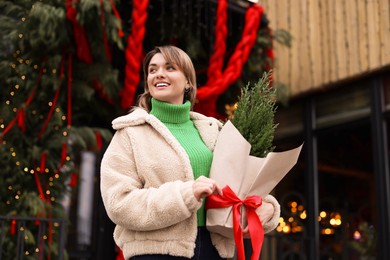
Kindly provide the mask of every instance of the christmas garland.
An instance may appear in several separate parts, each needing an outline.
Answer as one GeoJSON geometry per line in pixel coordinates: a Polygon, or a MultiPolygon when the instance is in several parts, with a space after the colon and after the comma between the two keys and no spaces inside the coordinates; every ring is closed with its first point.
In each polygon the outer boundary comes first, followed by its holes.
{"type": "MultiPolygon", "coordinates": [[[[197,111],[211,116],[218,117],[216,110],[216,101],[219,95],[223,93],[226,89],[240,77],[243,65],[244,65],[248,58],[251,50],[257,38],[257,34],[263,12],[263,8],[259,5],[253,5],[247,9],[245,17],[245,25],[241,40],[236,47],[234,52],[228,62],[226,69],[222,72],[222,68],[221,63],[223,63],[223,56],[218,54],[218,59],[213,56],[210,60],[210,67],[216,69],[215,73],[218,77],[209,81],[206,85],[199,88],[197,95],[198,101],[196,105],[197,111]]],[[[219,42],[224,35],[223,25],[218,22],[215,30],[216,38],[219,42]]],[[[219,4],[224,1],[219,1],[219,4]]],[[[209,75],[212,73],[209,70],[209,75]]]]}
{"type": "Polygon", "coordinates": [[[142,59],[143,50],[142,43],[144,38],[145,32],[145,26],[147,15],[148,0],[134,0],[133,2],[131,35],[128,37],[127,44],[125,55],[126,61],[125,72],[124,87],[121,93],[121,108],[126,109],[132,105],[138,84],[140,80],[140,70],[142,59]]]}

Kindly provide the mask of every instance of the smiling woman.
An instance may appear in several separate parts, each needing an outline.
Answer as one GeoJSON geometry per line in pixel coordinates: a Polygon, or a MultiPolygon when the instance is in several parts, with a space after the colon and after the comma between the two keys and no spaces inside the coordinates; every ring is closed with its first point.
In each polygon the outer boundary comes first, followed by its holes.
{"type": "MultiPolygon", "coordinates": [[[[214,180],[209,177],[215,143],[222,125],[217,119],[191,111],[196,96],[196,80],[194,67],[188,55],[179,48],[172,46],[156,47],[145,56],[143,69],[145,79],[144,92],[140,97],[138,104],[129,114],[113,120],[113,126],[116,132],[102,159],[101,166],[101,191],[104,204],[109,217],[116,225],[114,239],[123,252],[125,259],[220,259],[233,257],[235,248],[233,239],[224,237],[206,229],[206,213],[204,205],[205,198],[214,193],[221,193],[221,189],[214,180]]],[[[264,232],[269,232],[277,226],[279,219],[279,203],[269,194],[263,200],[259,215],[264,227],[264,232]]]]}

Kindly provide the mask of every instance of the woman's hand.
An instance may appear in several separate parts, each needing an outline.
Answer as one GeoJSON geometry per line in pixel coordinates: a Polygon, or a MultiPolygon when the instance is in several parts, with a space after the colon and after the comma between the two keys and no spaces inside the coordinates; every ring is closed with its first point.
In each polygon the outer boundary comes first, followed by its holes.
{"type": "MultiPolygon", "coordinates": [[[[271,203],[263,201],[262,200],[262,204],[258,209],[257,207],[256,212],[262,224],[264,224],[271,220],[274,213],[274,207],[271,203]]],[[[249,229],[247,225],[244,229],[243,227],[243,234],[244,238],[250,238],[249,229]]]]}
{"type": "Polygon", "coordinates": [[[196,179],[193,185],[193,191],[194,195],[199,202],[202,198],[203,198],[208,196],[212,194],[222,194],[222,192],[221,188],[217,185],[215,181],[211,179],[204,176],[201,176],[197,179],[196,179]]]}

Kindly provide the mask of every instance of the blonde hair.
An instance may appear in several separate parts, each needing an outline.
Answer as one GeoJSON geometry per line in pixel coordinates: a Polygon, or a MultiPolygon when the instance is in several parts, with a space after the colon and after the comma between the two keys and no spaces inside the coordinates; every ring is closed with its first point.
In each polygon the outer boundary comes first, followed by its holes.
{"type": "Polygon", "coordinates": [[[185,91],[183,103],[188,99],[191,103],[191,108],[192,110],[195,102],[197,87],[195,70],[192,62],[190,58],[184,51],[177,47],[173,46],[160,46],[155,48],[146,54],[143,62],[144,84],[144,93],[139,96],[138,105],[139,107],[143,108],[149,112],[151,109],[151,97],[148,86],[147,82],[148,72],[148,68],[151,60],[156,53],[161,53],[165,60],[171,64],[175,64],[178,68],[185,76],[188,81],[190,88],[186,91],[185,91]]]}

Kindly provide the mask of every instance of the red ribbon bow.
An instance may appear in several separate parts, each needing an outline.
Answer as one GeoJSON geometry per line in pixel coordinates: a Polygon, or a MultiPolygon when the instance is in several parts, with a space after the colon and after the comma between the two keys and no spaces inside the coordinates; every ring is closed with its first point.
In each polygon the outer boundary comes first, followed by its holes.
{"type": "Polygon", "coordinates": [[[260,220],[255,210],[257,208],[261,206],[262,200],[260,196],[250,196],[243,200],[239,199],[229,186],[225,186],[222,190],[224,195],[219,195],[215,194],[208,196],[206,202],[206,209],[219,208],[223,208],[232,206],[233,214],[233,227],[235,243],[237,248],[237,255],[239,260],[245,259],[245,254],[243,240],[243,234],[242,229],[240,223],[241,217],[241,213],[240,209],[243,204],[247,213],[247,219],[249,232],[250,234],[253,252],[251,256],[251,260],[255,260],[259,259],[260,254],[264,238],[264,230],[260,220]]]}

